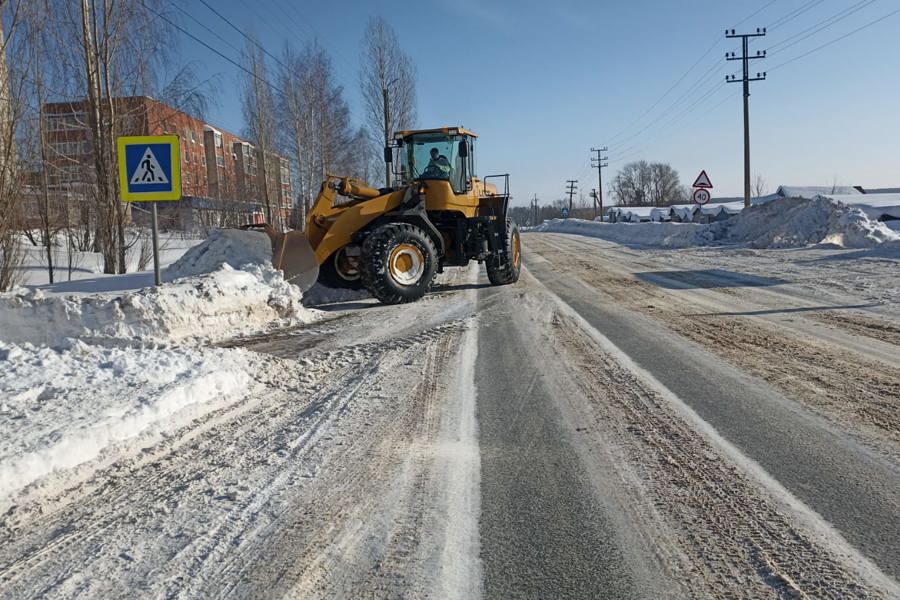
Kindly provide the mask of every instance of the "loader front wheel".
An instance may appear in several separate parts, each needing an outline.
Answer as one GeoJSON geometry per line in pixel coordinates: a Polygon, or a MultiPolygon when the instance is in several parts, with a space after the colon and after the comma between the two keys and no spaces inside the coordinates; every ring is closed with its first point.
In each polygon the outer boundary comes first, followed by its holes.
{"type": "Polygon", "coordinates": [[[329,288],[359,290],[363,288],[360,272],[360,266],[361,248],[357,245],[347,245],[333,253],[320,267],[318,282],[329,288]]]}
{"type": "Polygon", "coordinates": [[[406,223],[392,223],[378,227],[364,240],[361,263],[361,278],[363,283],[373,296],[383,303],[392,304],[411,302],[423,297],[430,287],[437,267],[437,253],[434,243],[426,232],[420,228],[406,223]]]}
{"type": "Polygon", "coordinates": [[[521,267],[521,241],[518,227],[514,221],[507,219],[506,224],[506,236],[501,249],[495,257],[491,257],[487,264],[487,275],[492,285],[503,285],[515,283],[519,278],[521,267]]]}

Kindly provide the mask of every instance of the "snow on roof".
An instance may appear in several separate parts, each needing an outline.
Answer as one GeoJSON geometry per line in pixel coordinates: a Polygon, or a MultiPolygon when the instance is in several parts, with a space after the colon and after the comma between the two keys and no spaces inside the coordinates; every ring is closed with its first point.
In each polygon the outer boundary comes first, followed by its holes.
{"type": "Polygon", "coordinates": [[[900,194],[900,188],[874,188],[872,189],[864,189],[864,194],[900,194]]]}
{"type": "Polygon", "coordinates": [[[717,215],[723,212],[731,214],[739,214],[744,208],[743,200],[739,201],[736,201],[725,203],[701,205],[700,210],[703,214],[712,215],[717,215]]]}
{"type": "Polygon", "coordinates": [[[844,196],[849,195],[862,195],[859,190],[851,186],[779,186],[776,194],[781,197],[812,199],[819,195],[830,197],[835,194],[844,196]]]}

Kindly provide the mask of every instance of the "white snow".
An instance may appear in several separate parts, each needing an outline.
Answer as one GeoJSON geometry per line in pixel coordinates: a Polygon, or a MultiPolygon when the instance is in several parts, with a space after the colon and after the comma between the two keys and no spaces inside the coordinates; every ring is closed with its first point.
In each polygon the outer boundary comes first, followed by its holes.
{"type": "Polygon", "coordinates": [[[781,197],[786,198],[799,198],[812,199],[820,195],[827,196],[837,195],[848,196],[852,196],[863,195],[859,190],[851,186],[785,186],[783,185],[778,187],[776,194],[781,197]]]}
{"type": "Polygon", "coordinates": [[[0,343],[0,451],[0,505],[18,490],[50,474],[70,469],[101,456],[110,447],[152,431],[158,433],[170,430],[214,408],[237,401],[254,391],[252,374],[261,358],[243,350],[174,348],[170,349],[105,348],[73,341],[67,348],[52,348],[0,343]]]}
{"type": "Polygon", "coordinates": [[[269,265],[272,257],[271,243],[268,235],[262,232],[226,228],[211,230],[205,242],[190,249],[180,258],[166,269],[164,278],[169,281],[180,278],[203,274],[219,270],[224,263],[235,269],[240,269],[247,265],[269,265]]]}
{"type": "Polygon", "coordinates": [[[728,220],[706,225],[687,223],[653,222],[637,223],[605,223],[571,219],[554,219],[541,224],[535,230],[578,234],[602,238],[619,243],[646,246],[675,248],[722,243],[745,244],[754,248],[786,248],[822,244],[851,248],[900,247],[900,236],[883,223],[872,219],[861,209],[821,196],[814,199],[785,198],[751,206],[728,220]]]}
{"type": "Polygon", "coordinates": [[[878,219],[884,216],[889,216],[900,220],[900,194],[883,193],[885,194],[870,194],[849,196],[833,195],[827,195],[825,196],[848,205],[859,208],[868,215],[871,219],[878,219]]]}
{"type": "MultiPolygon", "coordinates": [[[[55,282],[73,282],[90,279],[93,285],[120,285],[102,282],[108,279],[115,281],[122,276],[103,274],[102,256],[98,253],[73,250],[70,257],[64,231],[56,237],[51,252],[53,256],[55,282]],[[71,258],[71,269],[68,268],[71,258]]],[[[19,240],[19,246],[23,256],[23,262],[19,269],[22,275],[21,284],[28,286],[44,286],[49,284],[46,260],[46,250],[42,245],[34,246],[22,235],[19,240]]],[[[188,249],[204,241],[174,233],[160,233],[160,263],[164,267],[181,257],[188,249]]],[[[140,278],[144,285],[152,285],[152,261],[143,271],[138,271],[141,241],[136,241],[127,252],[128,270],[133,277],[140,278]]],[[[130,239],[139,237],[140,232],[129,230],[127,234],[130,239]]],[[[150,243],[145,239],[142,243],[150,243]]]]}
{"type": "Polygon", "coordinates": [[[745,243],[754,248],[791,248],[823,243],[850,248],[865,248],[879,246],[886,243],[900,246],[900,237],[881,223],[873,220],[861,209],[824,197],[820,196],[811,200],[795,198],[789,198],[751,207],[732,219],[717,224],[711,227],[715,239],[745,243]]]}
{"type": "MultiPolygon", "coordinates": [[[[303,307],[301,290],[283,280],[282,274],[269,264],[271,254],[268,237],[259,231],[215,230],[205,242],[192,248],[166,270],[167,283],[159,287],[100,293],[66,292],[73,286],[84,286],[84,282],[61,284],[44,289],[29,290],[23,287],[0,295],[0,340],[10,343],[26,343],[51,346],[64,345],[69,337],[95,343],[125,342],[134,343],[165,343],[191,338],[218,340],[262,329],[274,324],[305,323],[317,319],[317,313],[303,307]]],[[[125,275],[117,281],[142,282],[136,275],[125,275]]],[[[109,289],[122,286],[109,285],[117,278],[109,277],[102,281],[109,289]]]]}
{"type": "Polygon", "coordinates": [[[28,289],[20,287],[0,297],[0,504],[18,490],[55,473],[67,473],[142,435],[165,433],[210,410],[238,401],[255,391],[253,375],[265,367],[264,358],[239,350],[193,347],[178,342],[194,341],[209,342],[275,326],[311,322],[321,314],[302,306],[302,293],[271,266],[270,242],[265,233],[224,229],[212,232],[206,241],[193,247],[166,270],[166,283],[158,287],[142,287],[152,282],[152,274],[142,273],[86,279],[28,289]]]}

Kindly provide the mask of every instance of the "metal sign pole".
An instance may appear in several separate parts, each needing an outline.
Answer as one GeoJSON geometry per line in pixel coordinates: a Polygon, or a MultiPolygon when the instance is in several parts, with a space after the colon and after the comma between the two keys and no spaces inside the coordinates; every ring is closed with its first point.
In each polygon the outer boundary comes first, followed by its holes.
{"type": "Polygon", "coordinates": [[[154,280],[156,286],[160,286],[161,282],[159,256],[158,231],[158,225],[157,202],[152,202],[152,241],[154,270],[154,280]]]}

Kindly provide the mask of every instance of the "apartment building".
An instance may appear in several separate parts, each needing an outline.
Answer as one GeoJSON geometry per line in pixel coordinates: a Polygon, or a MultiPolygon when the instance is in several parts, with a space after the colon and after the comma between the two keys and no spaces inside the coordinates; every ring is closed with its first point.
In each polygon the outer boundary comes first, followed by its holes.
{"type": "MultiPolygon", "coordinates": [[[[181,143],[182,201],[159,205],[162,211],[182,213],[181,220],[192,226],[230,225],[245,222],[260,222],[269,217],[277,227],[289,223],[293,202],[292,175],[289,161],[276,153],[263,153],[247,140],[146,96],[115,98],[114,105],[123,135],[178,135],[181,143]]],[[[44,104],[42,116],[45,122],[48,171],[51,186],[60,191],[86,190],[95,183],[96,177],[90,153],[91,138],[85,101],[44,104]]]]}

